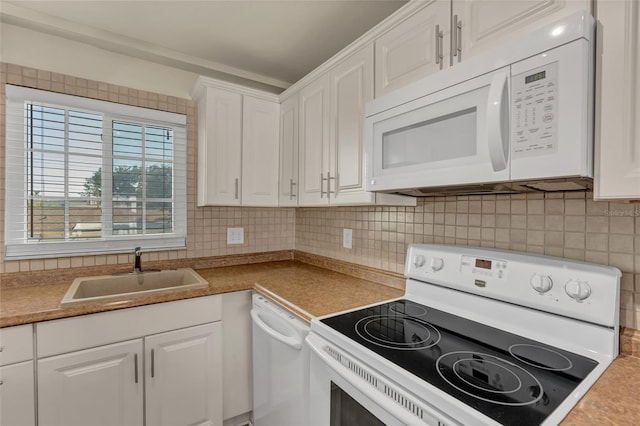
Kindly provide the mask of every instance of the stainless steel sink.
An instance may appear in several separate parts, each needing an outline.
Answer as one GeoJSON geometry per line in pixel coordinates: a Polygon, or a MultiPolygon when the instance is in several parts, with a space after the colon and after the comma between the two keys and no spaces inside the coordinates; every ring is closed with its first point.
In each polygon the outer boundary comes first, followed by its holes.
{"type": "Polygon", "coordinates": [[[121,298],[128,295],[134,296],[144,294],[167,292],[184,289],[190,289],[206,287],[210,284],[190,268],[182,268],[174,270],[150,271],[148,272],[88,277],[79,278],[75,279],[62,300],[61,305],[66,305],[81,302],[101,301],[110,299],[121,298]]]}

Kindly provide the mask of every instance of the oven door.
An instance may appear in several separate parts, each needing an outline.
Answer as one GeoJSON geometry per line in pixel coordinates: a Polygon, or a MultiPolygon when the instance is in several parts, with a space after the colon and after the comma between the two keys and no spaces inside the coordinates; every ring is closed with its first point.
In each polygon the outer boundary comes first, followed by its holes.
{"type": "Polygon", "coordinates": [[[431,80],[425,79],[426,90],[437,90],[432,93],[384,110],[365,118],[365,134],[367,170],[367,191],[388,191],[405,189],[505,181],[510,179],[509,162],[509,91],[510,67],[504,67],[497,70],[448,87],[444,89],[432,87],[431,80]]]}
{"type": "Polygon", "coordinates": [[[451,420],[416,401],[415,397],[398,388],[389,381],[379,376],[365,364],[351,358],[345,353],[329,344],[324,339],[312,333],[305,339],[310,349],[310,375],[309,416],[311,426],[353,426],[362,425],[375,426],[426,425],[455,424],[451,420]]]}

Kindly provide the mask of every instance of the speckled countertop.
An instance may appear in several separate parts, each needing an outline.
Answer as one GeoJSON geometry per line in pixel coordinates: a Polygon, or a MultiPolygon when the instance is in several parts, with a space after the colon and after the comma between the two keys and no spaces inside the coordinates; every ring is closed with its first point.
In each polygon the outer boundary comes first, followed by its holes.
{"type": "Polygon", "coordinates": [[[402,296],[403,290],[296,261],[278,261],[265,263],[198,269],[197,272],[210,283],[208,287],[196,289],[124,297],[104,302],[80,303],[60,307],[60,302],[70,285],[70,281],[42,285],[0,289],[0,327],[17,325],[100,312],[202,296],[243,290],[254,289],[272,298],[291,309],[306,319],[385,300],[402,296]]]}
{"type": "MultiPolygon", "coordinates": [[[[369,279],[358,278],[321,267],[290,260],[252,264],[198,269],[198,273],[210,283],[206,288],[132,297],[103,303],[84,303],[62,307],[58,305],[71,283],[68,279],[53,284],[0,289],[0,327],[24,324],[188,298],[235,291],[253,289],[268,296],[306,319],[402,296],[402,289],[379,284],[369,279]]],[[[626,353],[617,358],[585,396],[563,421],[561,425],[640,425],[640,336],[632,331],[624,336],[623,345],[626,353]]],[[[383,275],[379,282],[398,282],[398,277],[383,275]]],[[[314,258],[311,263],[323,266],[329,266],[314,258]]],[[[344,265],[337,270],[346,271],[344,265]]]]}

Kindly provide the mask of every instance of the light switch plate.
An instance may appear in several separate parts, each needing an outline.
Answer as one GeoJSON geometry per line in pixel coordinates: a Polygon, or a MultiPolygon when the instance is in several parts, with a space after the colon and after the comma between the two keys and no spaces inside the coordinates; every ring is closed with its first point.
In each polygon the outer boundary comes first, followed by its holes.
{"type": "Polygon", "coordinates": [[[346,248],[351,249],[352,247],[352,229],[343,229],[343,247],[346,248]]]}
{"type": "Polygon", "coordinates": [[[227,244],[229,245],[240,244],[244,244],[244,228],[242,227],[236,227],[232,228],[227,228],[227,244]]]}

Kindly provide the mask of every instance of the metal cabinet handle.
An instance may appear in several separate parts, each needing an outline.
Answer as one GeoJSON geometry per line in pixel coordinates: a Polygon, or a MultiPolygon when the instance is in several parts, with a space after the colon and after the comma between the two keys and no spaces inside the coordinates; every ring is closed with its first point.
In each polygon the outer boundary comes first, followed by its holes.
{"type": "Polygon", "coordinates": [[[154,349],[151,349],[151,377],[154,378],[155,376],[155,353],[154,349]]]}
{"type": "MultiPolygon", "coordinates": [[[[327,178],[324,180],[327,180],[327,197],[330,198],[330,194],[332,193],[331,188],[331,180],[335,180],[336,178],[330,176],[330,172],[327,172],[327,178]]],[[[337,191],[332,192],[335,194],[336,192],[337,191]]]]}
{"type": "Polygon", "coordinates": [[[457,13],[454,17],[454,22],[452,34],[455,36],[451,38],[453,43],[455,37],[455,42],[452,46],[453,56],[457,56],[459,62],[461,61],[462,45],[462,21],[458,19],[457,13]]]}
{"type": "Polygon", "coordinates": [[[135,363],[134,371],[135,381],[136,385],[139,381],[138,370],[138,353],[134,354],[134,365],[135,363]]]}
{"type": "Polygon", "coordinates": [[[320,190],[321,188],[320,194],[320,198],[323,198],[324,192],[323,185],[326,178],[325,179],[322,173],[320,173],[320,190]]]}
{"type": "Polygon", "coordinates": [[[293,179],[290,179],[290,199],[291,201],[293,197],[296,197],[296,195],[293,190],[294,186],[297,186],[297,183],[294,182],[293,179]]]}
{"type": "Polygon", "coordinates": [[[439,64],[441,70],[443,67],[443,31],[440,30],[440,26],[436,24],[435,31],[436,54],[436,64],[439,64]]]}
{"type": "Polygon", "coordinates": [[[238,199],[239,197],[239,178],[236,178],[235,181],[235,199],[238,199]]]}

